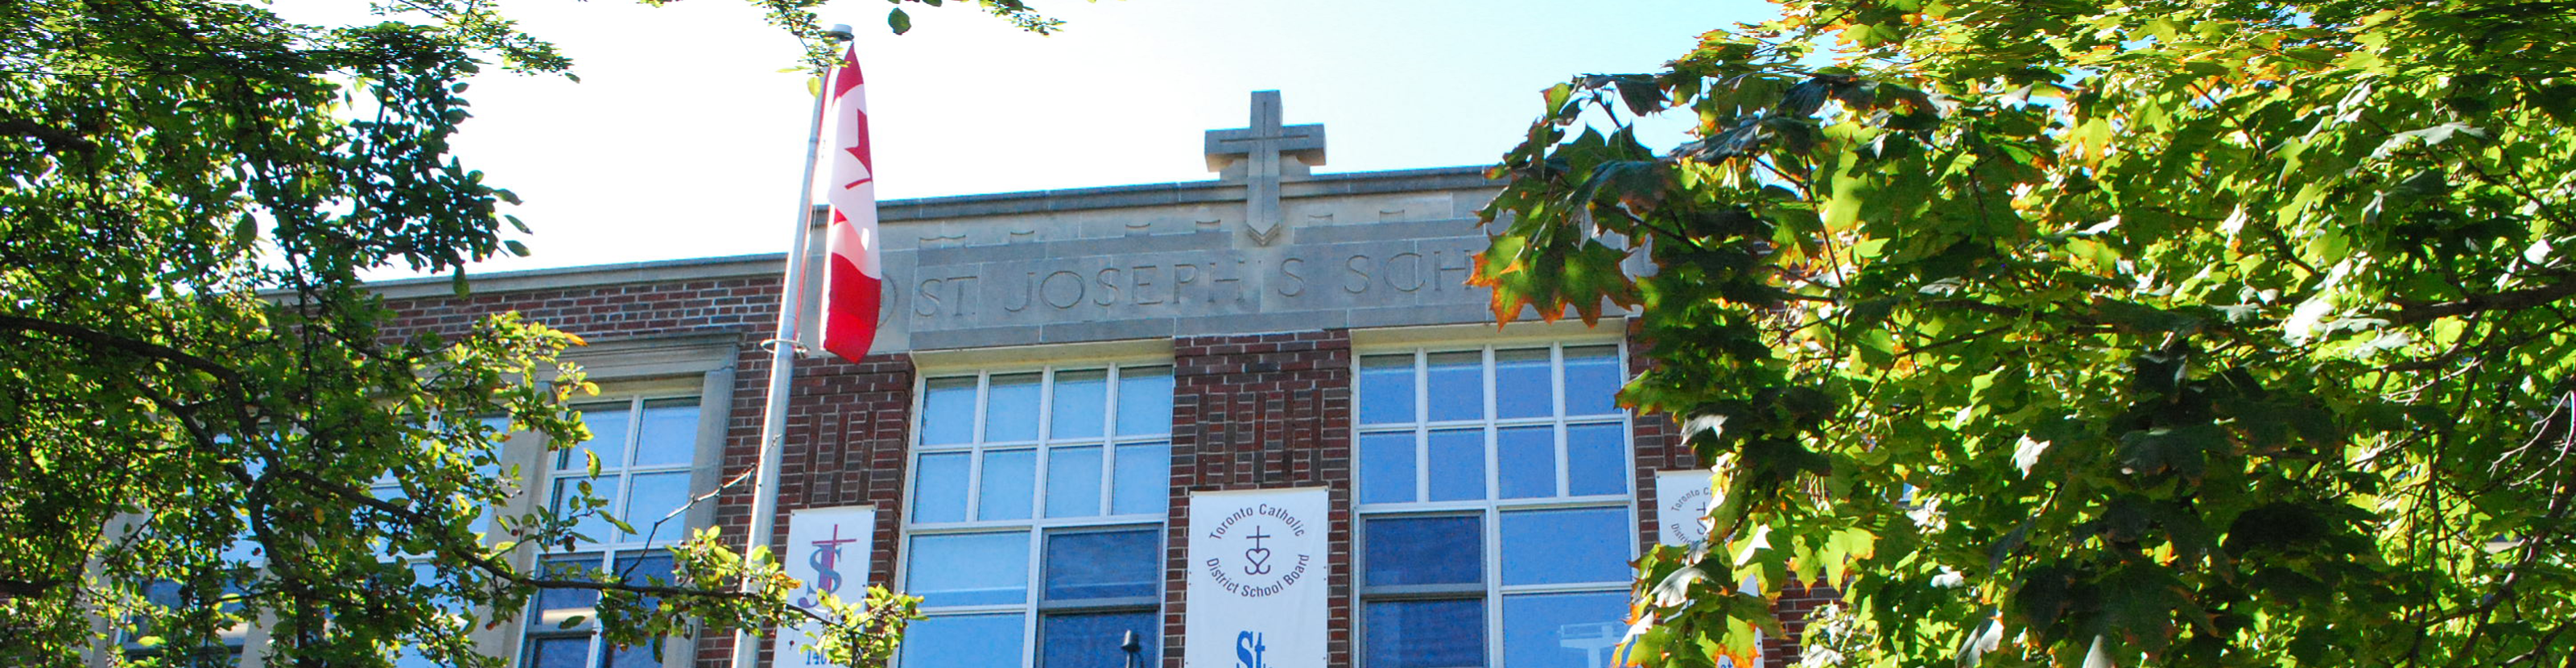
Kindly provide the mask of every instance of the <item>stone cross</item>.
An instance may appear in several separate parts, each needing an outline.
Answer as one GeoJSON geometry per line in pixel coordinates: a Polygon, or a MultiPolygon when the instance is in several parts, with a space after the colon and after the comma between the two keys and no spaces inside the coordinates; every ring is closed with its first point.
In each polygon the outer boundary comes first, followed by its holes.
{"type": "Polygon", "coordinates": [[[1307,167],[1325,165],[1325,136],[1322,124],[1283,126],[1280,95],[1275,91],[1253,91],[1250,127],[1207,131],[1204,149],[1210,170],[1220,172],[1225,180],[1242,179],[1246,184],[1246,218],[1248,235],[1258,244],[1268,246],[1285,229],[1280,202],[1280,186],[1283,175],[1305,176],[1307,167]],[[1283,155],[1295,158],[1293,163],[1282,162],[1283,155]]]}

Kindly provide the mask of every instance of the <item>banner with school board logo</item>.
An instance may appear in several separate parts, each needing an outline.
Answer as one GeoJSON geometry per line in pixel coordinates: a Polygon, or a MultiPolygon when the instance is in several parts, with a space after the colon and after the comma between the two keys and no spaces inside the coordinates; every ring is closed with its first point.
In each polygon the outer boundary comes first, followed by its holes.
{"type": "MultiPolygon", "coordinates": [[[[874,505],[792,510],[787,533],[786,551],[779,556],[787,574],[803,584],[790,597],[791,604],[819,611],[820,594],[832,594],[847,602],[856,603],[864,598],[872,565],[873,537],[876,522],[874,505]]],[[[773,638],[773,666],[824,666],[822,656],[804,651],[819,625],[808,622],[782,630],[773,638]]]]}
{"type": "Polygon", "coordinates": [[[1198,492],[1190,498],[1187,556],[1185,668],[1322,668],[1327,658],[1327,579],[1329,497],[1326,488],[1198,492]]]}
{"type": "MultiPolygon", "coordinates": [[[[1656,513],[1659,544],[1688,547],[1707,541],[1710,528],[1706,518],[1709,504],[1714,497],[1711,471],[1707,470],[1657,471],[1655,478],[1657,496],[1656,513]]],[[[1739,590],[1752,595],[1762,595],[1759,583],[1749,575],[1740,582],[1739,590]]],[[[1740,668],[1731,657],[1717,657],[1716,664],[1719,668],[1740,668]]],[[[1760,645],[1757,641],[1754,656],[1759,657],[1760,645]]]]}
{"type": "Polygon", "coordinates": [[[1706,518],[1709,503],[1713,495],[1710,470],[1688,470],[1684,471],[1661,471],[1656,473],[1658,544],[1688,546],[1707,540],[1709,529],[1706,518]]]}

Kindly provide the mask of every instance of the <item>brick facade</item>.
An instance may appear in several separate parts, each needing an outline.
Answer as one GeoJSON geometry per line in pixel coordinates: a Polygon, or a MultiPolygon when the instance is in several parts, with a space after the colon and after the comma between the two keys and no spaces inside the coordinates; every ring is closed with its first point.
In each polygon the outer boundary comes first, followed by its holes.
{"type": "Polygon", "coordinates": [[[1328,536],[1328,663],[1347,667],[1352,661],[1351,544],[1351,492],[1352,474],[1351,395],[1353,359],[1347,330],[1183,338],[1175,341],[1175,376],[1172,509],[1167,530],[1163,653],[1165,668],[1181,668],[1184,642],[1188,494],[1195,492],[1253,489],[1328,487],[1332,506],[1328,536]]]}
{"type": "Polygon", "coordinates": [[[401,337],[420,332],[454,335],[466,331],[475,323],[495,314],[516,311],[529,320],[593,340],[638,339],[688,334],[739,333],[754,340],[775,328],[780,287],[779,276],[770,276],[587,286],[519,292],[426,297],[389,300],[388,305],[398,314],[387,327],[388,334],[401,337]]]}
{"type": "MultiPolygon", "coordinates": [[[[913,401],[915,371],[908,354],[871,356],[858,365],[833,357],[801,358],[794,370],[771,547],[774,554],[785,554],[788,515],[796,509],[874,504],[877,510],[868,584],[890,585],[894,578],[913,401]]],[[[743,353],[725,439],[723,470],[728,478],[756,467],[769,361],[767,352],[753,347],[743,353]]],[[[750,484],[738,484],[718,498],[716,524],[729,539],[749,535],[750,484]]],[[[731,665],[734,648],[732,636],[707,636],[697,642],[699,667],[724,668],[731,665]]],[[[761,659],[768,663],[770,650],[764,646],[761,659]]]]}
{"type": "MultiPolygon", "coordinates": [[[[1331,666],[1352,666],[1355,648],[1352,548],[1353,434],[1351,420],[1354,355],[1349,330],[1183,337],[1173,339],[1174,388],[1170,509],[1166,529],[1162,668],[1181,668],[1185,643],[1187,498],[1196,491],[1321,487],[1330,489],[1328,651],[1331,666]]],[[[721,472],[728,481],[755,465],[769,356],[758,344],[774,327],[780,281],[769,276],[588,286],[489,294],[407,298],[389,303],[400,314],[386,334],[459,333],[488,315],[509,311],[600,343],[718,335],[735,337],[732,391],[725,411],[721,472]]],[[[873,503],[878,509],[870,584],[894,583],[917,371],[909,356],[898,352],[855,364],[823,356],[799,360],[788,418],[773,549],[784,549],[786,513],[801,508],[873,503]]],[[[1631,420],[1639,542],[1655,540],[1655,472],[1698,467],[1670,418],[1640,415],[1631,420]]],[[[713,521],[730,538],[748,534],[749,484],[739,483],[718,498],[713,521]]],[[[1810,610],[1836,598],[1830,589],[1792,591],[1779,602],[1784,622],[1794,634],[1810,610]]],[[[709,635],[695,643],[696,666],[722,668],[731,665],[732,638],[709,635]]],[[[1794,637],[1765,642],[1766,665],[1781,666],[1797,661],[1794,637]]],[[[1628,362],[1632,371],[1648,362],[1632,335],[1628,362]]]]}

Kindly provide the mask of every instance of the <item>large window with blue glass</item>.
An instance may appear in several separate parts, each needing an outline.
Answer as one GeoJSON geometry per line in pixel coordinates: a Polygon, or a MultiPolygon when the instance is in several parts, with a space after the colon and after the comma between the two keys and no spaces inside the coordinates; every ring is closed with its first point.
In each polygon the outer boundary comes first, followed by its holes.
{"type": "MultiPolygon", "coordinates": [[[[560,578],[594,577],[604,569],[611,577],[633,583],[669,582],[675,569],[667,547],[687,539],[685,511],[690,505],[700,420],[697,398],[635,398],[624,401],[577,406],[594,438],[555,453],[549,461],[547,487],[551,507],[559,516],[580,518],[575,532],[584,538],[540,557],[540,574],[560,578]]],[[[598,597],[596,591],[557,589],[539,592],[526,617],[523,668],[650,668],[664,665],[647,646],[615,646],[601,638],[596,620],[598,597]]]]}
{"type": "Polygon", "coordinates": [[[1161,620],[1164,525],[1170,504],[1172,370],[1167,365],[1073,367],[930,377],[923,384],[912,460],[900,588],[921,598],[925,619],[911,623],[901,650],[900,668],[1120,668],[1130,657],[1122,642],[1134,633],[1137,665],[1155,667],[1161,620]]]}
{"type": "Polygon", "coordinates": [[[1451,350],[1429,349],[1360,356],[1356,409],[1361,668],[1600,668],[1623,633],[1631,563],[1638,544],[1628,421],[1613,399],[1623,374],[1617,345],[1533,345],[1451,350]]]}

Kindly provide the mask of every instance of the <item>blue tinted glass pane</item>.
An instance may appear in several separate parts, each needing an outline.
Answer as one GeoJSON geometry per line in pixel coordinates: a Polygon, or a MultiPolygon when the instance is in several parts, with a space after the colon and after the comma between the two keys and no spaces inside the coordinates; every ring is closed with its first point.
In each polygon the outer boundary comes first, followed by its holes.
{"type": "Polygon", "coordinates": [[[1033,509],[1036,454],[1034,450],[991,451],[984,453],[977,504],[977,518],[983,520],[1028,519],[1033,509]]]}
{"type": "Polygon", "coordinates": [[[1117,400],[1117,433],[1121,435],[1145,435],[1170,433],[1172,423],[1172,400],[1175,392],[1171,367],[1126,367],[1119,370],[1120,379],[1117,400]]]}
{"type": "Polygon", "coordinates": [[[144,586],[144,597],[150,603],[162,608],[177,609],[184,605],[181,583],[170,580],[154,580],[144,586]]]}
{"type": "Polygon", "coordinates": [[[1368,519],[1364,528],[1365,586],[1480,583],[1482,558],[1479,517],[1474,516],[1429,516],[1368,519]]]}
{"type": "Polygon", "coordinates": [[[1556,462],[1553,427],[1545,426],[1499,428],[1497,435],[1499,485],[1501,498],[1525,498],[1548,497],[1556,495],[1556,462]]]}
{"type": "Polygon", "coordinates": [[[1102,370],[1060,372],[1056,374],[1050,406],[1050,438],[1057,440],[1098,438],[1101,434],[1105,424],[1107,405],[1107,373],[1102,370]]]}
{"type": "Polygon", "coordinates": [[[1168,512],[1170,500],[1170,446],[1165,443],[1119,445],[1116,450],[1112,514],[1163,514],[1168,512]]]}
{"type": "Polygon", "coordinates": [[[1412,432],[1365,434],[1360,437],[1360,465],[1359,478],[1361,503],[1396,503],[1416,501],[1416,470],[1415,443],[1416,435],[1412,432]]]}
{"type": "Polygon", "coordinates": [[[1481,419],[1485,416],[1481,352],[1433,353],[1427,356],[1427,395],[1429,406],[1429,419],[1435,421],[1481,419]]]}
{"type": "Polygon", "coordinates": [[[965,521],[966,517],[966,506],[971,455],[967,453],[922,454],[918,459],[913,493],[911,498],[913,522],[920,523],[965,521]]]}
{"type": "Polygon", "coordinates": [[[1564,372],[1566,392],[1566,411],[1568,415],[1589,415],[1617,413],[1616,394],[1623,381],[1616,346],[1564,347],[1564,372]]]}
{"type": "Polygon", "coordinates": [[[1627,459],[1627,445],[1624,426],[1615,424],[1572,425],[1567,428],[1567,442],[1570,494],[1577,495],[1626,494],[1630,471],[1627,459]]]}
{"type": "Polygon", "coordinates": [[[584,471],[588,466],[588,454],[596,454],[603,469],[617,469],[625,464],[625,445],[631,419],[630,403],[619,403],[576,406],[593,437],[557,454],[556,465],[557,470],[584,471]]]}
{"type": "Polygon", "coordinates": [[[691,473],[677,472],[636,475],[630,478],[628,491],[618,518],[625,521],[637,532],[621,541],[656,541],[686,539],[685,517],[677,516],[689,502],[691,473]]]}
{"type": "Polygon", "coordinates": [[[1495,354],[1495,399],[1498,418],[1546,417],[1554,414],[1554,392],[1549,349],[1498,350],[1495,354]]]}
{"type": "Polygon", "coordinates": [[[993,615],[935,616],[911,622],[908,626],[901,647],[900,668],[1016,668],[1021,665],[1024,626],[1023,617],[1018,613],[993,615]]]}
{"type": "Polygon", "coordinates": [[[983,442],[1034,441],[1038,434],[1038,410],[1041,382],[1040,374],[1029,373],[991,376],[987,390],[983,442]]]}
{"type": "Polygon", "coordinates": [[[1501,609],[1503,628],[1503,664],[1515,668],[1597,668],[1608,665],[1611,653],[1628,628],[1620,621],[1626,614],[1627,595],[1621,591],[1586,593],[1516,595],[1504,597],[1501,609]]]}
{"type": "Polygon", "coordinates": [[[529,661],[525,664],[531,668],[587,668],[590,643],[588,636],[537,639],[531,641],[529,661]]]}
{"type": "Polygon", "coordinates": [[[438,664],[432,659],[426,656],[418,649],[408,646],[396,648],[392,664],[396,668],[436,668],[438,664]]]}
{"type": "Polygon", "coordinates": [[[1025,532],[921,535],[912,540],[905,585],[906,592],[923,598],[922,607],[994,604],[1017,604],[1026,602],[1026,584],[1029,534],[1025,532]]]}
{"type": "Polygon", "coordinates": [[[1429,434],[1429,501],[1486,499],[1484,432],[1480,429],[1434,431],[1429,434]]]}
{"type": "MultiPolygon", "coordinates": [[[[596,591],[572,589],[542,589],[536,594],[534,607],[537,613],[528,617],[531,631],[553,631],[574,616],[583,616],[587,620],[595,617],[598,595],[596,591]]],[[[590,580],[589,570],[598,568],[602,563],[597,556],[547,559],[540,567],[544,577],[574,580],[590,580]]]]}
{"type": "Polygon", "coordinates": [[[1042,593],[1047,600],[1141,597],[1155,597],[1161,569],[1161,531],[1154,529],[1143,530],[1070,532],[1050,534],[1047,539],[1042,593]]]}
{"type": "Polygon", "coordinates": [[[1365,606],[1364,653],[1367,668],[1473,668],[1485,666],[1482,601],[1470,600],[1394,601],[1369,602],[1365,606]]]}
{"type": "Polygon", "coordinates": [[[700,415],[696,398],[646,401],[639,425],[638,440],[632,464],[638,466],[678,465],[690,462],[695,456],[700,415]]]}
{"type": "Polygon", "coordinates": [[[920,442],[924,444],[959,444],[972,442],[975,410],[976,379],[972,377],[931,378],[926,383],[921,419],[921,431],[920,442]]]}
{"type": "Polygon", "coordinates": [[[1361,424],[1411,423],[1417,419],[1415,407],[1415,374],[1414,355],[1362,356],[1359,372],[1357,406],[1361,424]]]}
{"type": "Polygon", "coordinates": [[[610,658],[606,665],[610,668],[659,668],[662,664],[660,660],[654,656],[654,651],[651,642],[636,646],[613,648],[609,650],[610,658]]]}
{"type": "Polygon", "coordinates": [[[1102,468],[1102,447],[1091,446],[1074,448],[1051,448],[1048,453],[1048,466],[1046,508],[1047,517],[1067,517],[1100,515],[1102,468]]]}
{"type": "Polygon", "coordinates": [[[590,508],[585,496],[613,497],[618,480],[613,476],[594,480],[574,471],[555,481],[549,508],[559,517],[580,517],[572,531],[585,544],[617,539],[620,532],[594,509],[590,508]],[[585,483],[591,485],[592,493],[586,495],[581,490],[585,483]]]}
{"type": "Polygon", "coordinates": [[[1500,517],[1502,573],[1505,585],[1600,582],[1626,582],[1630,579],[1629,546],[1637,540],[1637,530],[1628,524],[1624,507],[1507,512],[1500,517]]]}
{"type": "MultiPolygon", "coordinates": [[[[633,553],[619,558],[614,572],[626,584],[669,586],[674,585],[674,556],[666,551],[657,550],[643,553],[633,553]]],[[[658,609],[658,597],[646,596],[640,600],[640,605],[647,609],[658,609]]]]}
{"type": "Polygon", "coordinates": [[[1124,668],[1130,655],[1120,647],[1126,634],[1131,631],[1136,635],[1138,648],[1134,665],[1144,668],[1156,668],[1159,644],[1157,614],[1150,611],[1046,615],[1040,621],[1040,651],[1043,668],[1124,668]]]}

